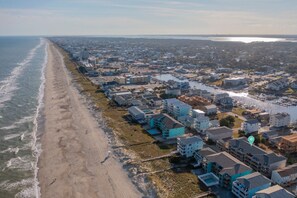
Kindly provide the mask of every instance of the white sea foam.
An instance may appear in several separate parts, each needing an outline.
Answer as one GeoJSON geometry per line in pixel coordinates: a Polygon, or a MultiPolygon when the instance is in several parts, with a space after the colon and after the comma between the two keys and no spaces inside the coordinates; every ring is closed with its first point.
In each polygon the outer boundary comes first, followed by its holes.
{"type": "Polygon", "coordinates": [[[0,129],[3,130],[7,130],[14,129],[18,127],[18,125],[23,124],[28,122],[32,122],[33,120],[33,116],[26,116],[24,117],[19,120],[15,122],[11,125],[2,127],[0,129]]]}
{"type": "Polygon", "coordinates": [[[10,134],[5,136],[3,136],[5,137],[2,139],[7,140],[13,139],[20,136],[19,134],[10,134]]]}
{"type": "Polygon", "coordinates": [[[34,171],[34,194],[36,198],[39,198],[40,196],[40,191],[39,182],[37,177],[38,171],[38,167],[37,165],[39,156],[40,156],[41,151],[41,147],[40,143],[37,142],[38,120],[41,110],[43,109],[44,103],[43,104],[44,98],[44,91],[46,79],[45,78],[45,68],[47,64],[48,59],[48,55],[47,51],[48,47],[48,43],[46,41],[45,50],[45,55],[43,64],[41,72],[41,78],[40,76],[41,82],[41,84],[39,88],[38,100],[38,104],[36,112],[33,123],[34,123],[34,128],[32,134],[33,138],[33,142],[32,146],[33,154],[34,155],[36,159],[33,165],[34,171]]]}
{"type": "Polygon", "coordinates": [[[32,188],[33,179],[31,178],[27,179],[24,179],[20,181],[12,183],[8,180],[5,181],[0,183],[0,188],[9,191],[15,190],[20,188],[24,189],[23,190],[16,194],[15,197],[20,198],[31,198],[35,196],[34,193],[33,186],[32,188]]]}
{"type": "Polygon", "coordinates": [[[21,75],[24,69],[31,61],[35,55],[37,49],[44,45],[44,40],[41,40],[39,44],[29,51],[28,55],[27,56],[23,61],[17,64],[18,66],[15,67],[12,71],[9,76],[7,76],[4,80],[0,81],[0,107],[2,106],[4,102],[11,100],[11,99],[13,95],[14,91],[18,89],[17,82],[18,77],[21,75]]]}

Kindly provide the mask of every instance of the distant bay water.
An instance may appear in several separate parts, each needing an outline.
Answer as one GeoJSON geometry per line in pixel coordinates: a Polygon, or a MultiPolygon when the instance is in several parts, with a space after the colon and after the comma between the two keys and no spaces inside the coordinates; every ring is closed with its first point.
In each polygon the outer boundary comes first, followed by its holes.
{"type": "Polygon", "coordinates": [[[199,82],[186,80],[181,80],[175,77],[170,74],[161,74],[163,75],[158,75],[154,77],[159,80],[164,81],[172,80],[180,82],[183,81],[189,82],[190,86],[193,88],[199,89],[206,90],[214,94],[219,93],[227,93],[236,101],[244,105],[252,106],[265,111],[271,114],[276,113],[286,112],[289,113],[293,122],[297,121],[297,106],[292,106],[286,107],[275,104],[272,103],[274,102],[268,101],[263,101],[256,99],[252,97],[246,92],[239,92],[227,91],[220,89],[216,89],[199,82]]]}
{"type": "Polygon", "coordinates": [[[135,35],[133,36],[113,36],[113,37],[134,38],[158,39],[175,39],[196,40],[207,40],[211,41],[230,42],[240,42],[244,43],[261,42],[297,42],[297,35],[295,36],[244,36],[225,36],[205,35],[204,36],[198,35],[135,35]]]}
{"type": "Polygon", "coordinates": [[[40,124],[42,105],[44,78],[43,71],[47,60],[46,47],[46,43],[44,39],[33,37],[0,37],[0,198],[11,197],[37,197],[39,193],[37,177],[37,160],[40,150],[40,146],[37,140],[40,129],[39,122],[40,124]]]}

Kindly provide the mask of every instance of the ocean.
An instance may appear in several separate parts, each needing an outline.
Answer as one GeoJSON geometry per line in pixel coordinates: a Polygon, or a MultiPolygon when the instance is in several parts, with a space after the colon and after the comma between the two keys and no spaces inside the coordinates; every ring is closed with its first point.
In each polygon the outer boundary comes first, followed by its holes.
{"type": "Polygon", "coordinates": [[[43,92],[45,79],[43,71],[47,61],[46,42],[44,39],[35,37],[0,37],[0,198],[11,197],[39,197],[39,192],[37,174],[37,162],[40,151],[40,146],[38,138],[42,130],[41,122],[42,118],[41,114],[42,110],[43,92]]]}

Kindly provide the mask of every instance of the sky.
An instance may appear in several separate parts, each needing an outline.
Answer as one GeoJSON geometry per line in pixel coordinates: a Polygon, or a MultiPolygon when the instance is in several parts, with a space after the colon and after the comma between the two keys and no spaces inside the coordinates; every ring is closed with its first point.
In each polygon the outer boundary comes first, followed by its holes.
{"type": "Polygon", "coordinates": [[[0,0],[0,35],[139,35],[182,34],[265,34],[297,34],[297,0],[62,0],[0,0]]]}

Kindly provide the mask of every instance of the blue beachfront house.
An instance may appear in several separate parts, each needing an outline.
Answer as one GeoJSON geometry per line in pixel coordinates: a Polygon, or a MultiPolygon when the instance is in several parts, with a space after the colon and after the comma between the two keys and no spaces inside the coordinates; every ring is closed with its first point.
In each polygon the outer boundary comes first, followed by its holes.
{"type": "Polygon", "coordinates": [[[230,189],[232,188],[232,185],[235,180],[239,177],[241,177],[252,173],[252,169],[241,162],[226,152],[222,152],[218,153],[206,156],[206,162],[204,162],[204,168],[207,173],[213,172],[219,179],[219,185],[225,188],[230,189]]]}
{"type": "Polygon", "coordinates": [[[163,114],[159,114],[152,116],[150,120],[149,119],[149,124],[150,128],[155,128],[159,129],[162,133],[163,138],[171,138],[181,136],[185,134],[185,127],[179,122],[173,118],[168,115],[169,114],[165,114],[161,113],[163,114]]]}

